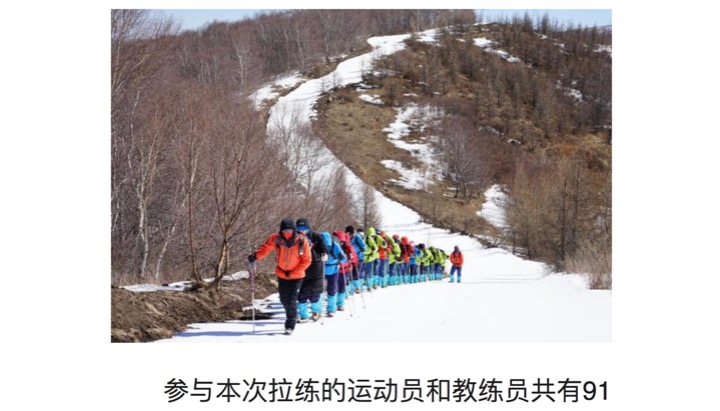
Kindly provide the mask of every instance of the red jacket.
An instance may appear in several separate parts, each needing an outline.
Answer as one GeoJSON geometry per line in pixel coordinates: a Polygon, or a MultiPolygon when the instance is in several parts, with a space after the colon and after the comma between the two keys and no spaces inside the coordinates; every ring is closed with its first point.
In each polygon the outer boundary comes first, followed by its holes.
{"type": "Polygon", "coordinates": [[[451,263],[456,266],[461,267],[463,264],[463,256],[461,252],[459,251],[455,252],[455,251],[451,253],[450,258],[451,263]]]}
{"type": "Polygon", "coordinates": [[[254,252],[258,260],[268,256],[274,249],[276,252],[276,265],[275,272],[278,278],[289,280],[301,279],[305,277],[305,271],[310,265],[312,261],[311,251],[308,240],[302,235],[295,234],[289,241],[284,239],[280,233],[274,233],[268,238],[269,239],[254,252]]]}

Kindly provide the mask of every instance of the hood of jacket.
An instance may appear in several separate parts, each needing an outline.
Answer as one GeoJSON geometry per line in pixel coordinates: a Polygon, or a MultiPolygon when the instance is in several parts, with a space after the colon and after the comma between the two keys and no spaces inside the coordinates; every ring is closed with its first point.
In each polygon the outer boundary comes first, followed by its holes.
{"type": "Polygon", "coordinates": [[[288,229],[296,230],[296,227],[294,222],[289,218],[285,218],[281,220],[279,232],[288,229]]]}
{"type": "Polygon", "coordinates": [[[373,227],[369,227],[366,232],[368,236],[372,236],[376,235],[376,232],[374,228],[373,227]]]}
{"type": "Polygon", "coordinates": [[[350,242],[349,236],[348,233],[347,233],[343,231],[339,230],[332,233],[341,241],[346,242],[350,242]]]}

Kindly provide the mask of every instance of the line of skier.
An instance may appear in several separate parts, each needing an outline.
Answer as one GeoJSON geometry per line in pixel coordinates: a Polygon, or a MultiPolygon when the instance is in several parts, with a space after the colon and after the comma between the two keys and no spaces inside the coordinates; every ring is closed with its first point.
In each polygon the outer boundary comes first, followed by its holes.
{"type": "Polygon", "coordinates": [[[327,297],[326,316],[333,317],[337,311],[344,311],[348,296],[387,287],[429,281],[438,281],[442,279],[446,260],[450,259],[452,266],[450,282],[461,281],[462,254],[456,245],[450,256],[442,249],[420,243],[416,244],[405,236],[389,235],[386,231],[369,227],[365,230],[348,225],[345,230],[317,233],[312,231],[308,218],[301,218],[294,222],[288,218],[281,220],[280,231],[271,235],[248,259],[251,264],[269,255],[272,251],[276,252],[276,274],[278,278],[278,290],[281,302],[286,311],[285,334],[291,334],[297,322],[318,321],[322,315],[322,296],[324,288],[327,297]]]}

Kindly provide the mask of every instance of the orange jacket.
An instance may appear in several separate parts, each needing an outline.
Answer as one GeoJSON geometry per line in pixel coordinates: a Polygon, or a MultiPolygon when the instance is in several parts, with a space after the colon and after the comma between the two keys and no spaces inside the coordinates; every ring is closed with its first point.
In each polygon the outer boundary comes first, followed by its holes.
{"type": "Polygon", "coordinates": [[[453,265],[461,267],[463,264],[463,256],[461,252],[460,251],[454,252],[456,251],[452,252],[450,256],[450,260],[453,265]]]}
{"type": "Polygon", "coordinates": [[[307,239],[302,235],[297,234],[288,241],[284,240],[280,233],[274,233],[268,238],[269,239],[254,252],[258,260],[268,256],[274,249],[276,252],[276,265],[275,272],[279,279],[291,280],[300,279],[305,278],[305,270],[310,266],[312,259],[309,243],[307,239]]]}

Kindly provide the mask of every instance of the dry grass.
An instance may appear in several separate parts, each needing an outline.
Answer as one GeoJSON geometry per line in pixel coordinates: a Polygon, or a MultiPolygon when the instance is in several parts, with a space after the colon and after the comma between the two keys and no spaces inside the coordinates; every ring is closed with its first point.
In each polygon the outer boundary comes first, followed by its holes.
{"type": "Polygon", "coordinates": [[[400,161],[413,163],[414,159],[406,151],[398,149],[387,140],[387,134],[382,130],[395,120],[395,112],[392,108],[373,105],[357,99],[355,92],[344,90],[338,93],[333,93],[328,100],[324,98],[318,110],[322,112],[322,134],[326,144],[331,151],[365,181],[378,188],[384,181],[399,177],[398,173],[383,166],[380,161],[384,159],[394,159],[400,161]]]}
{"type": "Polygon", "coordinates": [[[583,248],[573,256],[566,261],[565,266],[566,271],[577,273],[586,273],[589,280],[589,285],[591,289],[612,289],[612,254],[611,250],[591,245],[583,248]]]}
{"type": "MultiPolygon", "coordinates": [[[[171,337],[178,332],[184,331],[191,323],[215,322],[242,319],[248,315],[244,310],[251,302],[251,285],[248,279],[233,281],[222,281],[219,294],[213,294],[208,288],[192,292],[186,291],[133,292],[120,288],[111,288],[111,342],[147,342],[171,337]]],[[[274,273],[255,276],[255,299],[262,299],[278,291],[274,273]]]]}

